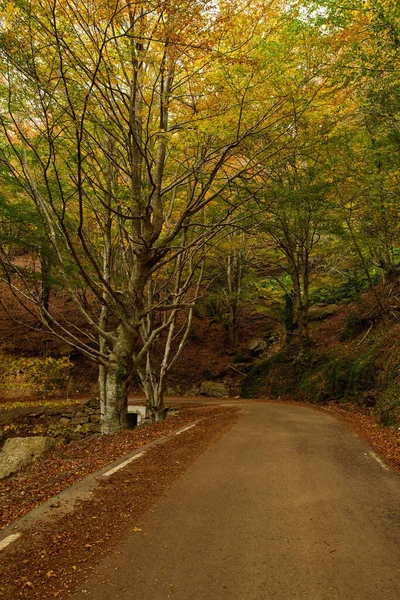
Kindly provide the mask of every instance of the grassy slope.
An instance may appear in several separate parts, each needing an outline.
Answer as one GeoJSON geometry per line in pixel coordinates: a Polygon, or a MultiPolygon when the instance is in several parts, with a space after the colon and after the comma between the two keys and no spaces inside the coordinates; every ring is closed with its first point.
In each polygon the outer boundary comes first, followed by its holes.
{"type": "Polygon", "coordinates": [[[370,290],[357,301],[345,307],[335,315],[320,322],[313,323],[311,329],[312,343],[302,359],[298,361],[298,349],[294,346],[282,349],[267,360],[259,362],[243,381],[242,394],[246,398],[263,396],[280,397],[291,396],[316,403],[332,401],[348,401],[361,407],[374,408],[381,422],[387,425],[400,424],[400,316],[398,308],[400,293],[400,284],[392,284],[378,287],[376,291],[386,311],[382,314],[375,292],[370,290]]]}

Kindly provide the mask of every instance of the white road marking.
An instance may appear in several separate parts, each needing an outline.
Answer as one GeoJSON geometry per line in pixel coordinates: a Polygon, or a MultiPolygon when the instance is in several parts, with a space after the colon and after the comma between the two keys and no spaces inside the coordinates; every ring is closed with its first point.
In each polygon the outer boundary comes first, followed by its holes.
{"type": "MultiPolygon", "coordinates": [[[[139,453],[128,459],[122,463],[118,465],[109,471],[103,474],[103,477],[108,477],[110,476],[119,470],[123,468],[132,462],[138,459],[146,453],[146,451],[143,451],[139,453]]],[[[196,422],[176,432],[175,431],[175,435],[179,435],[184,432],[196,426],[196,422]]]]}
{"type": "Polygon", "coordinates": [[[7,537],[2,541],[0,543],[0,551],[4,549],[13,542],[21,536],[21,533],[15,533],[17,534],[13,534],[7,537]]]}
{"type": "Polygon", "coordinates": [[[191,424],[193,425],[189,425],[189,426],[182,429],[176,432],[175,435],[179,435],[184,432],[187,431],[192,428],[195,427],[196,424],[191,424]]]}
{"type": "Polygon", "coordinates": [[[389,471],[389,469],[385,463],[373,452],[369,452],[369,453],[380,465],[384,470],[389,471]]]}
{"type": "Polygon", "coordinates": [[[143,456],[146,452],[147,451],[143,451],[139,453],[128,459],[122,463],[118,465],[109,471],[103,474],[103,477],[108,477],[129,464],[143,456]]]}

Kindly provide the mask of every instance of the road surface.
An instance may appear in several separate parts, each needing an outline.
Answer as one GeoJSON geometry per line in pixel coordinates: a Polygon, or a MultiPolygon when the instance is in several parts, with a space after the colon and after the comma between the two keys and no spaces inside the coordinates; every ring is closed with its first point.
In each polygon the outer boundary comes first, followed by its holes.
{"type": "Polygon", "coordinates": [[[400,477],[385,466],[366,444],[329,413],[299,406],[253,403],[244,406],[237,424],[193,465],[182,480],[173,486],[155,508],[135,524],[137,531],[129,533],[119,543],[115,551],[98,565],[93,575],[74,596],[74,600],[165,600],[169,598],[177,600],[400,600],[400,477]]]}

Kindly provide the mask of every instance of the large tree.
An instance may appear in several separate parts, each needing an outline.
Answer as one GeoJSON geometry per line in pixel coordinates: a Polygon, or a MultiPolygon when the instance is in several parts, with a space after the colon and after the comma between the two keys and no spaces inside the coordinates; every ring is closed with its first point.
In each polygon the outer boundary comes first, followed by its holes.
{"type": "MultiPolygon", "coordinates": [[[[61,325],[38,297],[32,298],[45,325],[100,365],[99,383],[104,433],[116,432],[126,424],[127,388],[135,369],[142,366],[158,337],[172,326],[177,311],[188,306],[179,290],[154,297],[149,289],[158,272],[188,263],[188,256],[230,220],[237,195],[231,190],[256,171],[260,157],[275,156],[282,129],[275,126],[292,111],[285,93],[270,86],[268,96],[263,95],[269,84],[269,57],[260,44],[275,25],[272,3],[266,16],[259,6],[244,10],[238,1],[214,6],[203,0],[152,2],[109,0],[63,2],[59,0],[21,0],[12,14],[4,13],[1,36],[1,160],[22,195],[30,199],[42,222],[63,285],[88,325],[78,331],[61,325]],[[261,148],[255,144],[253,153],[247,150],[261,132],[270,141],[261,148]],[[82,302],[82,288],[89,292],[91,303],[82,302]],[[149,319],[149,315],[166,314],[170,317],[149,319]]],[[[163,411],[161,398],[152,401],[153,414],[163,411]]],[[[29,292],[20,286],[21,299],[29,292]]]]}

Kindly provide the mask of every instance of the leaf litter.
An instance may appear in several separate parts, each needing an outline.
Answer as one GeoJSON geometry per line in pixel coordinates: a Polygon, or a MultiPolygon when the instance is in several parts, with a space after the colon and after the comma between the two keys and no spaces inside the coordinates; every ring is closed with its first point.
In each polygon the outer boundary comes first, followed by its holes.
{"type": "Polygon", "coordinates": [[[178,416],[150,427],[75,443],[66,448],[52,452],[45,460],[37,462],[30,470],[6,482],[8,500],[11,496],[18,506],[9,508],[8,519],[23,514],[31,507],[119,457],[170,433],[195,420],[202,419],[197,425],[180,436],[174,436],[161,446],[154,446],[138,461],[134,461],[108,479],[102,480],[92,499],[78,502],[73,512],[45,523],[38,523],[18,540],[18,544],[12,545],[2,552],[0,571],[0,598],[7,600],[22,598],[46,600],[68,599],[73,591],[86,580],[95,564],[114,547],[127,531],[134,531],[137,536],[145,534],[137,524],[139,517],[148,510],[206,449],[226,432],[236,420],[238,412],[235,408],[209,406],[198,407],[192,406],[183,409],[178,416]],[[37,496],[46,482],[46,475],[50,481],[43,496],[37,496]],[[27,485],[22,502],[21,497],[22,485],[27,485]]]}

